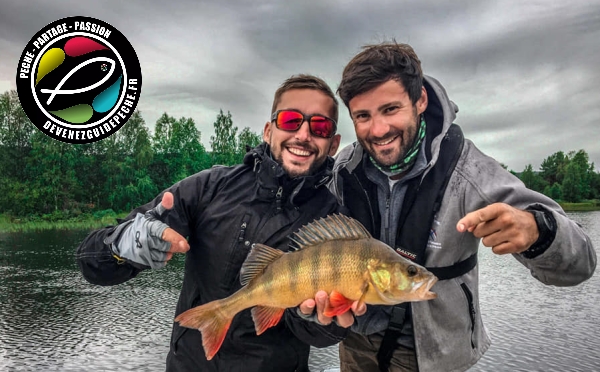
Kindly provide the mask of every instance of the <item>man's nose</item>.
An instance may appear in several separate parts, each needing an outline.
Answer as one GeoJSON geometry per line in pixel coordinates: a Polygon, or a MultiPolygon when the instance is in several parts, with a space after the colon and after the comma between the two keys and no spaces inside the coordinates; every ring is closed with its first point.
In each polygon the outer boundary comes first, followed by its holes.
{"type": "Polygon", "coordinates": [[[310,131],[310,125],[308,121],[304,120],[301,125],[299,129],[295,132],[295,138],[300,141],[305,142],[309,141],[311,139],[312,135],[310,131]]]}
{"type": "Polygon", "coordinates": [[[389,125],[384,117],[380,115],[377,115],[373,117],[370,129],[371,134],[373,137],[380,138],[384,137],[389,131],[389,125]]]}

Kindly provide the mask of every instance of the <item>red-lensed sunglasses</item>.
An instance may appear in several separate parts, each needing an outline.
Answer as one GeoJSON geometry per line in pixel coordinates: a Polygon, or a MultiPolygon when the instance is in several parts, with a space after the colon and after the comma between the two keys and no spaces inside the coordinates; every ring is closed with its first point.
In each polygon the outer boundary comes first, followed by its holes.
{"type": "Polygon", "coordinates": [[[305,120],[308,121],[310,133],[315,136],[323,138],[330,138],[336,133],[336,121],[323,115],[307,115],[298,110],[290,109],[285,110],[279,110],[272,114],[272,120],[278,129],[286,131],[297,131],[302,125],[305,120]]]}

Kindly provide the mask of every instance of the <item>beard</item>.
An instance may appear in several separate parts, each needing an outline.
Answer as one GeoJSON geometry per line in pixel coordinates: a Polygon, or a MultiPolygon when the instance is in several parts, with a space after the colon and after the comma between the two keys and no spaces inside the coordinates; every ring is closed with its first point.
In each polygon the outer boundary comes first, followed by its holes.
{"type": "Polygon", "coordinates": [[[308,176],[312,175],[318,172],[318,171],[325,161],[328,156],[316,157],[307,169],[302,170],[297,167],[303,166],[303,164],[290,161],[291,164],[284,164],[282,153],[286,146],[291,145],[302,148],[315,154],[319,153],[318,149],[300,143],[294,142],[292,143],[282,143],[280,148],[278,154],[273,153],[273,148],[271,148],[272,157],[284,170],[290,178],[294,178],[308,176]]]}
{"type": "Polygon", "coordinates": [[[388,167],[401,163],[416,140],[417,134],[417,126],[412,126],[403,131],[395,129],[390,130],[385,136],[376,138],[369,136],[365,139],[358,139],[358,141],[364,149],[379,166],[388,167]],[[399,143],[397,147],[383,150],[376,150],[373,144],[376,142],[382,143],[395,137],[398,137],[399,143]]]}

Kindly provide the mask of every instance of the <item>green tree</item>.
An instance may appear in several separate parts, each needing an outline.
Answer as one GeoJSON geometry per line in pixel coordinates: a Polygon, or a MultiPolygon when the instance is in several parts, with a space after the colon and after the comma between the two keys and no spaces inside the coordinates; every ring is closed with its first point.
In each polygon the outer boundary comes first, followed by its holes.
{"type": "Polygon", "coordinates": [[[172,135],[175,118],[171,117],[166,112],[156,121],[154,135],[152,139],[152,145],[154,152],[154,158],[150,167],[152,178],[154,182],[161,191],[172,184],[171,179],[172,179],[171,164],[169,160],[169,156],[172,151],[170,148],[170,139],[172,135]]]}
{"type": "Polygon", "coordinates": [[[212,164],[210,158],[201,142],[201,133],[197,128],[195,122],[192,118],[186,118],[182,117],[177,121],[172,140],[174,143],[173,147],[178,148],[180,167],[183,171],[177,181],[201,170],[209,168],[212,164]]]}
{"type": "Polygon", "coordinates": [[[104,208],[112,208],[118,211],[129,210],[152,199],[157,194],[157,188],[150,177],[148,171],[148,167],[154,156],[148,129],[140,112],[136,111],[119,131],[103,141],[106,147],[106,154],[103,164],[103,172],[107,175],[105,185],[105,196],[108,203],[104,208]]]}
{"type": "Polygon", "coordinates": [[[74,170],[83,194],[78,200],[80,203],[80,209],[84,212],[90,212],[98,208],[107,206],[108,204],[104,195],[104,188],[107,177],[102,171],[104,162],[106,158],[106,148],[105,139],[91,143],[78,145],[75,146],[75,157],[74,170]]]}
{"type": "Polygon", "coordinates": [[[155,150],[155,160],[152,165],[152,176],[161,190],[170,186],[174,183],[203,169],[209,168],[212,164],[210,158],[201,142],[201,133],[197,128],[193,119],[183,117],[177,120],[164,113],[159,119],[156,124],[153,140],[153,147],[155,150]]]}
{"type": "Polygon", "coordinates": [[[583,197],[582,183],[584,171],[577,162],[569,162],[565,169],[565,173],[564,178],[562,184],[562,191],[564,200],[568,202],[580,202],[583,197]]]}
{"type": "Polygon", "coordinates": [[[541,176],[534,172],[530,163],[525,168],[523,172],[521,173],[520,178],[523,182],[527,188],[535,191],[542,192],[547,184],[544,181],[541,176]]]}
{"type": "Polygon", "coordinates": [[[595,167],[593,162],[591,165],[592,170],[590,178],[591,178],[590,182],[591,194],[591,199],[600,199],[600,173],[594,171],[595,167]]]}
{"type": "Polygon", "coordinates": [[[591,184],[593,176],[594,170],[594,165],[589,163],[589,156],[585,150],[582,149],[576,152],[570,152],[569,155],[570,162],[577,164],[577,169],[579,169],[580,175],[580,183],[579,187],[581,191],[581,195],[582,199],[590,199],[593,197],[592,194],[591,184]]]}
{"type": "Polygon", "coordinates": [[[236,163],[242,163],[244,157],[246,153],[248,148],[253,148],[262,142],[262,136],[255,132],[251,131],[249,127],[245,127],[238,136],[237,144],[236,157],[236,163]]]}
{"type": "Polygon", "coordinates": [[[27,171],[34,176],[29,184],[35,188],[36,192],[30,195],[34,202],[36,213],[48,213],[60,211],[71,211],[77,207],[76,202],[82,195],[81,187],[75,174],[76,149],[74,145],[52,139],[38,130],[32,137],[32,149],[28,161],[27,171]]]}
{"type": "Polygon", "coordinates": [[[233,126],[232,117],[229,111],[224,116],[222,109],[221,109],[214,124],[215,136],[211,136],[210,142],[212,151],[213,164],[227,165],[231,165],[235,164],[237,160],[236,151],[237,149],[236,136],[238,128],[233,126]]]}
{"type": "Polygon", "coordinates": [[[31,150],[31,137],[37,130],[27,117],[22,108],[16,90],[11,90],[0,95],[0,174],[5,178],[22,180],[26,178],[25,169],[25,161],[31,150]]]}
{"type": "Polygon", "coordinates": [[[568,162],[568,159],[562,151],[558,151],[545,159],[543,161],[540,168],[542,177],[550,186],[556,183],[561,184],[563,180],[564,176],[565,168],[568,162]]]}
{"type": "Polygon", "coordinates": [[[563,199],[561,186],[558,183],[554,183],[552,186],[548,185],[544,188],[543,194],[544,194],[554,200],[561,200],[563,199]]]}

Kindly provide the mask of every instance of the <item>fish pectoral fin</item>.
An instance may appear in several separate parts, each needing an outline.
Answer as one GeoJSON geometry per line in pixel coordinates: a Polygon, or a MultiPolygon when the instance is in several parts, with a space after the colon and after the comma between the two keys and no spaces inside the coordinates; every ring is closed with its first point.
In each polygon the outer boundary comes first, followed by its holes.
{"type": "Polygon", "coordinates": [[[337,315],[343,314],[349,310],[354,302],[354,300],[349,299],[344,296],[340,293],[336,291],[332,291],[330,295],[328,304],[324,310],[323,314],[328,317],[333,317],[337,315]]]}
{"type": "Polygon", "coordinates": [[[274,326],[278,324],[286,308],[281,308],[262,306],[257,306],[251,309],[252,318],[254,322],[257,335],[261,335],[263,333],[269,328],[274,326]]]}
{"type": "Polygon", "coordinates": [[[241,268],[240,273],[240,282],[242,286],[246,285],[254,278],[260,275],[268,265],[280,258],[285,253],[281,251],[262,244],[256,243],[252,245],[251,250],[241,268]]]}

